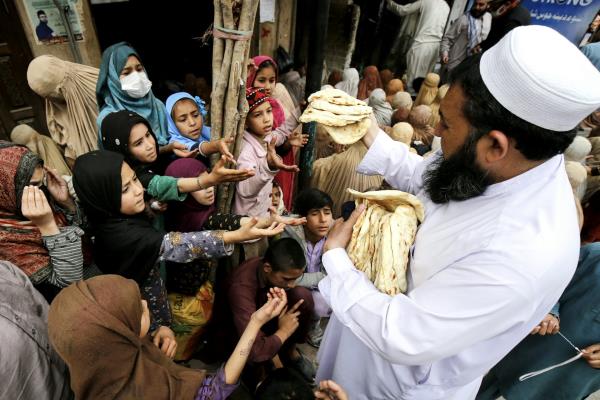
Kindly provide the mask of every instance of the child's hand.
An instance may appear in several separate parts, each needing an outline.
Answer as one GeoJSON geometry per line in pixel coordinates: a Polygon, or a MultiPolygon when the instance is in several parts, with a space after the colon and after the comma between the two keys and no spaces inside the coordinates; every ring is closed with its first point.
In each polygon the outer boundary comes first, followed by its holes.
{"type": "Polygon", "coordinates": [[[273,138],[267,147],[267,161],[268,165],[271,170],[275,170],[277,169],[290,172],[299,172],[299,168],[295,165],[286,165],[281,158],[276,152],[276,138],[273,138]]]}
{"type": "Polygon", "coordinates": [[[242,181],[247,179],[255,175],[255,171],[251,169],[232,169],[226,168],[227,161],[226,156],[222,155],[213,168],[210,174],[208,174],[209,178],[209,186],[215,186],[222,183],[229,182],[233,182],[242,181]]]}
{"type": "Polygon", "coordinates": [[[277,235],[283,232],[286,224],[274,222],[266,228],[257,228],[258,218],[252,217],[248,222],[240,227],[237,231],[239,235],[241,241],[245,241],[257,239],[264,237],[269,237],[277,235]]]}
{"type": "MultiPolygon", "coordinates": [[[[251,320],[253,320],[262,326],[263,325],[272,319],[280,315],[283,310],[287,304],[287,299],[284,291],[283,296],[274,296],[269,293],[267,294],[268,300],[263,306],[252,314],[251,320]]],[[[280,290],[282,289],[276,288],[280,290]]]]}
{"type": "Polygon", "coordinates": [[[51,196],[60,204],[66,207],[73,209],[75,206],[74,202],[70,195],[66,181],[59,175],[56,169],[52,169],[47,167],[43,167],[46,173],[46,186],[51,196]]]}
{"type": "Polygon", "coordinates": [[[229,146],[234,143],[234,138],[229,138],[225,139],[221,139],[216,141],[216,147],[221,155],[225,156],[228,162],[232,162],[234,164],[236,163],[235,159],[233,155],[230,151],[229,146]]]}
{"type": "Polygon", "coordinates": [[[318,390],[315,393],[315,398],[319,399],[332,400],[348,400],[348,397],[346,393],[338,384],[331,380],[320,381],[318,390]]]}
{"type": "Polygon", "coordinates": [[[302,134],[301,131],[296,131],[291,135],[289,136],[288,140],[290,145],[297,147],[302,147],[308,143],[309,135],[305,134],[302,134]]]}
{"type": "Polygon", "coordinates": [[[183,158],[194,158],[199,154],[199,150],[198,149],[191,151],[189,151],[185,145],[179,142],[173,142],[172,145],[172,150],[174,154],[178,157],[183,158]]]}
{"type": "Polygon", "coordinates": [[[21,208],[21,212],[23,216],[31,221],[40,231],[44,235],[49,235],[58,234],[59,231],[54,218],[53,212],[43,192],[38,187],[32,186],[25,186],[22,196],[21,208]]]}
{"type": "Polygon", "coordinates": [[[160,326],[154,333],[153,343],[157,347],[168,357],[172,359],[175,356],[177,348],[177,343],[173,331],[169,328],[165,326],[160,326]]]}
{"type": "Polygon", "coordinates": [[[269,208],[270,214],[270,221],[269,219],[270,224],[275,223],[281,223],[287,225],[294,226],[303,225],[307,222],[305,217],[297,218],[288,217],[284,217],[278,214],[274,206],[269,208]]]}

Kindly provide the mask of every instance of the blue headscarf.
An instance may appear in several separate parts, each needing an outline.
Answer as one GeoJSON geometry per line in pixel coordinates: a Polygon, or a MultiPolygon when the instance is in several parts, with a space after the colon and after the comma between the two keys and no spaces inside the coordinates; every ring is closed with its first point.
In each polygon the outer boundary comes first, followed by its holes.
{"type": "Polygon", "coordinates": [[[207,115],[205,107],[205,102],[197,96],[194,97],[185,92],[178,92],[168,97],[166,103],[168,130],[170,137],[169,143],[176,142],[184,144],[188,150],[192,150],[199,146],[200,143],[211,140],[211,132],[210,128],[204,124],[203,125],[200,137],[195,140],[183,136],[176,126],[172,116],[172,111],[175,104],[182,99],[190,99],[196,103],[204,121],[207,115]]]}
{"type": "Polygon", "coordinates": [[[97,122],[99,137],[99,145],[102,149],[100,130],[103,120],[108,114],[122,110],[132,111],[142,116],[150,123],[152,131],[156,134],[159,145],[167,145],[169,137],[167,127],[167,117],[164,104],[154,96],[152,90],[143,98],[135,99],[131,97],[121,89],[121,83],[119,78],[121,71],[125,65],[129,56],[135,56],[142,61],[136,51],[127,42],[121,42],[111,46],[103,52],[99,75],[96,87],[96,94],[99,111],[97,122]]]}

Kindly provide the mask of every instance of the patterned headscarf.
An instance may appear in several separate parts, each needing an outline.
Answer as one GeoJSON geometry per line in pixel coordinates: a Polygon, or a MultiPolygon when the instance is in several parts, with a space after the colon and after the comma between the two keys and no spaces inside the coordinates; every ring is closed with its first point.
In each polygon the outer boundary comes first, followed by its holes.
{"type": "MultiPolygon", "coordinates": [[[[33,223],[22,216],[21,211],[21,201],[24,189],[30,181],[36,167],[42,164],[42,160],[24,146],[20,146],[10,142],[0,141],[0,259],[7,260],[18,266],[31,280],[35,285],[47,279],[50,274],[50,258],[47,250],[43,245],[41,233],[33,223]]],[[[64,215],[55,213],[56,222],[60,226],[64,225],[64,215]]]]}
{"type": "Polygon", "coordinates": [[[268,101],[269,97],[266,93],[265,89],[261,88],[250,87],[246,89],[246,99],[248,103],[249,108],[249,112],[251,111],[266,101],[268,101]]]}

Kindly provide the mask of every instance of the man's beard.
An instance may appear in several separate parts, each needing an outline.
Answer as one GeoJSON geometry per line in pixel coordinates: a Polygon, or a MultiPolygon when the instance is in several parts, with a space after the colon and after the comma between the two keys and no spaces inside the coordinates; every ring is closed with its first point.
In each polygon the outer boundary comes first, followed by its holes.
{"type": "Polygon", "coordinates": [[[474,8],[471,8],[470,13],[472,17],[477,19],[483,16],[483,14],[487,11],[483,10],[478,10],[474,8]]]}
{"type": "Polygon", "coordinates": [[[494,183],[488,172],[481,168],[476,161],[476,146],[477,142],[482,135],[476,132],[472,132],[466,140],[462,147],[454,154],[445,159],[442,157],[430,164],[424,174],[424,188],[433,202],[437,204],[443,204],[452,201],[463,201],[481,195],[490,184],[494,183]]]}

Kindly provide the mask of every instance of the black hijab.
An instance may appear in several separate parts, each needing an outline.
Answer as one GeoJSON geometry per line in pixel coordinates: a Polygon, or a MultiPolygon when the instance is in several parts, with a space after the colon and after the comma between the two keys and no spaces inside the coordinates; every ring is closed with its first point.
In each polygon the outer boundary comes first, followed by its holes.
{"type": "Polygon", "coordinates": [[[73,171],[73,185],[79,199],[92,225],[92,233],[95,238],[94,243],[94,258],[98,266],[103,273],[118,274],[142,284],[157,261],[165,232],[159,231],[153,228],[151,222],[143,212],[134,216],[124,215],[120,213],[121,201],[121,168],[125,160],[123,154],[107,151],[93,151],[77,158],[73,171]]]}
{"type": "Polygon", "coordinates": [[[163,159],[160,155],[158,142],[157,138],[148,122],[145,118],[134,112],[126,110],[122,110],[108,114],[102,121],[101,128],[102,144],[105,150],[121,153],[125,158],[125,160],[133,169],[145,188],[147,188],[150,181],[155,175],[162,175],[166,166],[163,159]],[[132,156],[129,147],[129,139],[132,128],[138,123],[143,123],[147,127],[149,132],[155,140],[157,159],[153,164],[143,164],[132,156]]]}

